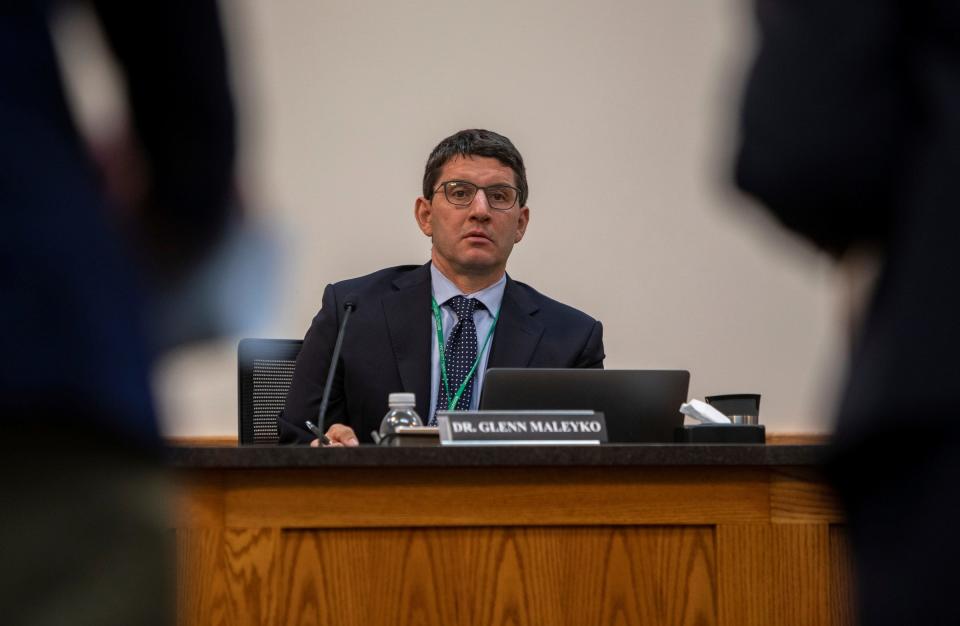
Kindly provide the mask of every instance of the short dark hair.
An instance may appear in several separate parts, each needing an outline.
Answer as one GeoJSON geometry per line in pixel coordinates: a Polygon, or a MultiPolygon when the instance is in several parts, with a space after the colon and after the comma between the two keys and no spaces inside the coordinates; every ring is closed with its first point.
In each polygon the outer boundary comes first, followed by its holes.
{"type": "Polygon", "coordinates": [[[477,156],[494,158],[513,170],[519,192],[519,206],[525,206],[528,195],[528,185],[523,160],[518,150],[508,138],[492,131],[480,129],[469,129],[460,131],[442,140],[432,151],[426,163],[423,181],[423,196],[431,201],[443,167],[451,159],[457,156],[477,156]]]}

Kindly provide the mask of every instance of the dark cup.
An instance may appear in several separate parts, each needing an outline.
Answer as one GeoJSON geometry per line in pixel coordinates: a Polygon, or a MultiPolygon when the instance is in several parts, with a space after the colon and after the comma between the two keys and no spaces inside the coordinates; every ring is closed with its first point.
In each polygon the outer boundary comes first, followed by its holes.
{"type": "Polygon", "coordinates": [[[759,416],[760,394],[725,394],[705,397],[706,402],[729,417],[733,424],[759,424],[759,416]]]}

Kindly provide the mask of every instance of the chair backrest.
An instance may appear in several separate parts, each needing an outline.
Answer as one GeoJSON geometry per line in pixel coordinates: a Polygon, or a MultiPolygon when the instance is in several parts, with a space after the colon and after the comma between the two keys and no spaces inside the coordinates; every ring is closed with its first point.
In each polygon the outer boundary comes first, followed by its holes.
{"type": "Polygon", "coordinates": [[[302,344],[302,340],[276,339],[257,339],[247,338],[240,341],[238,347],[238,432],[240,445],[259,444],[277,444],[279,435],[277,419],[284,406],[287,393],[291,383],[296,359],[302,344]]]}

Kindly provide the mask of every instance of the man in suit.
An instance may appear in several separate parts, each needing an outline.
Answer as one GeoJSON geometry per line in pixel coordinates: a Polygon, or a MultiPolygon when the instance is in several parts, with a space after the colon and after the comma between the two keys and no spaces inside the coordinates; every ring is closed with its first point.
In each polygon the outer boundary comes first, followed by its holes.
{"type": "Polygon", "coordinates": [[[867,315],[856,336],[846,387],[839,411],[833,459],[828,468],[845,507],[855,566],[862,625],[960,624],[960,607],[953,596],[960,544],[956,530],[960,523],[960,413],[955,394],[960,379],[957,272],[960,260],[956,238],[960,228],[956,183],[960,158],[960,4],[953,0],[860,2],[824,0],[770,0],[757,3],[762,43],[746,90],[737,176],[740,186],[760,198],[783,223],[841,260],[865,245],[879,252],[882,263],[867,315]]]}
{"type": "Polygon", "coordinates": [[[429,424],[439,409],[476,409],[486,367],[603,367],[602,324],[583,313],[551,299],[506,275],[506,264],[514,245],[522,240],[529,221],[528,188],[522,157],[507,137],[485,130],[464,130],[441,141],[428,158],[423,181],[423,195],[415,201],[414,215],[421,232],[432,239],[431,261],[425,265],[388,268],[369,275],[328,285],[321,306],[304,340],[280,423],[280,442],[319,445],[304,423],[316,419],[345,302],[354,303],[331,393],[327,421],[334,422],[326,433],[333,445],[358,445],[360,440],[369,441],[387,410],[389,392],[415,392],[418,412],[429,424]]]}

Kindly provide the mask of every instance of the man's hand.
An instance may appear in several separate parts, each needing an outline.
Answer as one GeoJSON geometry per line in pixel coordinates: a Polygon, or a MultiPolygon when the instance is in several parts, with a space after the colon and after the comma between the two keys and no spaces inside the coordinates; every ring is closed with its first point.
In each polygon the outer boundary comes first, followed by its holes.
{"type": "MultiPolygon", "coordinates": [[[[328,447],[355,447],[359,445],[359,441],[353,430],[349,427],[342,424],[333,424],[326,433],[326,436],[331,442],[328,447]]],[[[320,439],[315,439],[310,443],[311,447],[320,447],[320,439]]]]}

